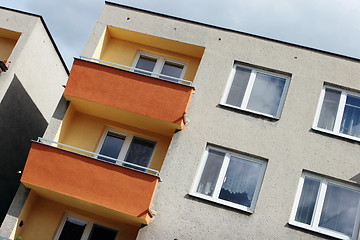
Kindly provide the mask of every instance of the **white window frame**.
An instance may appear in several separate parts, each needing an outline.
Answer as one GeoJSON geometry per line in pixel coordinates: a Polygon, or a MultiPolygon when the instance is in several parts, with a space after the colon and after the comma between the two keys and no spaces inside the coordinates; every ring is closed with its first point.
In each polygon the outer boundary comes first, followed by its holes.
{"type": "Polygon", "coordinates": [[[352,185],[333,180],[310,173],[303,172],[300,178],[291,213],[289,221],[289,224],[295,226],[326,235],[340,239],[347,240],[356,240],[359,233],[360,214],[359,212],[355,224],[355,229],[353,230],[354,238],[350,238],[343,234],[318,226],[320,221],[321,213],[325,198],[327,187],[329,183],[340,187],[349,189],[354,190],[359,192],[360,188],[358,188],[352,185]],[[319,191],[317,197],[313,214],[310,225],[303,223],[295,221],[295,219],[302,191],[303,186],[305,179],[305,177],[309,177],[320,181],[319,191]]]}
{"type": "MultiPolygon", "coordinates": [[[[160,75],[162,70],[165,63],[166,62],[170,62],[176,64],[183,65],[183,68],[180,77],[178,78],[179,80],[183,79],[184,76],[187,68],[187,64],[185,62],[169,58],[153,54],[147,53],[148,52],[139,51],[136,56],[132,66],[133,70],[134,71],[140,56],[143,56],[156,59],[157,60],[154,69],[152,73],[151,71],[151,76],[156,78],[160,78],[160,75]]],[[[167,76],[165,75],[164,76],[172,78],[170,77],[172,76],[167,76]]],[[[176,78],[174,78],[174,81],[176,81],[176,78]]],[[[163,80],[165,79],[160,79],[163,80]]]]}
{"type": "Polygon", "coordinates": [[[354,96],[356,97],[360,97],[360,94],[350,91],[326,85],[324,85],[321,91],[320,97],[318,102],[317,109],[314,120],[312,128],[319,131],[338,136],[346,138],[357,141],[360,141],[360,138],[342,133],[340,132],[341,122],[343,117],[343,113],[344,113],[347,96],[348,95],[354,96]],[[325,94],[326,89],[330,89],[338,91],[342,92],[341,93],[338,109],[335,120],[334,127],[333,131],[317,127],[320,116],[321,111],[324,100],[325,94]]]}
{"type": "MultiPolygon", "coordinates": [[[[152,161],[152,159],[156,151],[157,147],[158,144],[156,140],[150,139],[149,138],[136,135],[116,129],[112,128],[106,128],[102,135],[96,150],[96,153],[99,154],[106,137],[109,132],[113,133],[117,135],[123,136],[126,138],[125,139],[119,154],[117,158],[116,159],[121,161],[123,162],[115,162],[116,166],[117,165],[123,166],[121,165],[127,164],[125,161],[127,155],[130,149],[130,147],[134,137],[138,137],[147,140],[154,142],[155,142],[155,146],[152,154],[150,158],[149,162],[147,166],[142,166],[148,168],[152,161]]],[[[98,155],[97,158],[99,157],[98,155]]]]}
{"type": "Polygon", "coordinates": [[[249,112],[265,116],[270,118],[279,119],[282,111],[287,94],[290,82],[290,77],[286,75],[276,73],[248,66],[236,63],[233,67],[228,78],[226,86],[224,92],[220,101],[220,104],[229,107],[249,112]],[[280,100],[277,112],[275,116],[268,114],[252,110],[247,108],[248,103],[250,98],[251,92],[253,88],[257,73],[260,73],[272,76],[281,78],[286,80],[284,87],[283,93],[280,100]],[[241,106],[237,106],[226,103],[233,82],[237,67],[239,67],[251,70],[251,72],[247,87],[246,88],[241,106]]]}
{"type": "Polygon", "coordinates": [[[95,224],[101,226],[102,226],[118,232],[117,233],[115,239],[116,240],[117,240],[120,234],[120,232],[119,230],[112,227],[107,226],[107,225],[96,222],[90,219],[78,216],[77,216],[73,214],[66,213],[63,217],[60,225],[55,235],[54,240],[58,240],[60,236],[66,222],[68,218],[71,218],[77,221],[82,222],[86,224],[81,240],[86,240],[89,238],[92,229],[95,224]]]}
{"type": "Polygon", "coordinates": [[[246,212],[253,213],[256,205],[262,183],[264,178],[267,162],[263,160],[258,159],[244,155],[220,148],[211,146],[207,146],[204,152],[193,183],[190,191],[189,195],[201,198],[237,209],[241,210],[246,212]],[[230,160],[231,155],[241,159],[245,161],[254,162],[262,165],[260,176],[258,180],[250,207],[248,207],[228,201],[218,198],[228,167],[230,160]],[[197,189],[204,169],[208,158],[208,154],[210,149],[220,152],[224,153],[225,155],[224,159],[214,191],[214,197],[202,194],[197,192],[197,189]]]}

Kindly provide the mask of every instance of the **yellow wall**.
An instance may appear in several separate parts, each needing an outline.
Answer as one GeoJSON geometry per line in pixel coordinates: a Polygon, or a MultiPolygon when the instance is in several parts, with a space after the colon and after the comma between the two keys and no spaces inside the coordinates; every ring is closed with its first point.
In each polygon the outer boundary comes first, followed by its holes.
{"type": "Polygon", "coordinates": [[[120,234],[119,235],[118,240],[123,240],[136,239],[137,233],[140,227],[141,226],[135,226],[112,220],[102,217],[58,203],[47,199],[37,195],[35,192],[31,191],[19,218],[19,222],[23,221],[24,225],[21,227],[17,226],[15,237],[20,236],[25,240],[29,239],[44,240],[53,239],[66,214],[86,220],[95,222],[95,223],[119,230],[120,234]]]}
{"type": "MultiPolygon", "coordinates": [[[[186,71],[183,79],[193,81],[198,67],[200,62],[200,58],[198,58],[171,51],[152,46],[139,43],[136,43],[112,37],[111,36],[106,29],[99,41],[99,43],[94,53],[93,57],[103,60],[120,64],[127,66],[132,66],[138,52],[143,52],[153,54],[187,63],[186,64],[186,71]],[[101,51],[101,57],[98,56],[101,51]]],[[[154,37],[150,40],[155,41],[164,41],[164,39],[154,37]]],[[[152,42],[153,45],[162,45],[160,44],[155,44],[152,42]]],[[[139,37],[145,37],[143,36],[139,34],[139,37]]],[[[172,49],[176,50],[177,48],[172,49]]]]}
{"type": "Polygon", "coordinates": [[[8,30],[0,28],[0,61],[7,60],[9,57],[16,43],[20,36],[20,33],[15,32],[8,30]]]}
{"type": "Polygon", "coordinates": [[[153,169],[160,170],[172,137],[159,135],[145,130],[132,127],[115,122],[95,117],[82,113],[74,111],[70,104],[69,108],[63,122],[60,134],[59,142],[65,144],[93,152],[96,152],[97,147],[105,130],[108,128],[115,129],[141,137],[152,140],[157,142],[153,157],[149,167],[153,169]]]}
{"type": "Polygon", "coordinates": [[[105,50],[107,47],[107,45],[110,39],[110,35],[106,28],[105,28],[102,35],[101,36],[98,43],[93,55],[93,58],[100,59],[103,53],[102,53],[104,48],[105,50]]]}
{"type": "Polygon", "coordinates": [[[0,61],[7,60],[9,57],[17,41],[15,40],[10,39],[6,38],[0,37],[0,61]]]}

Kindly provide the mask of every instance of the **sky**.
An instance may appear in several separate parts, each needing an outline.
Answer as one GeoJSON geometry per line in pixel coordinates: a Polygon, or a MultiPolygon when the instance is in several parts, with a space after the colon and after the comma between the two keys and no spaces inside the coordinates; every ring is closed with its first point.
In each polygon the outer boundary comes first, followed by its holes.
{"type": "MultiPolygon", "coordinates": [[[[360,59],[360,0],[228,0],[184,0],[180,1],[162,0],[110,0],[112,2],[204,23],[236,30],[300,45],[323,50],[360,59]]],[[[42,15],[67,65],[70,69],[74,57],[80,56],[88,38],[104,5],[104,1],[99,0],[0,0],[0,6],[16,9],[42,15]]]]}

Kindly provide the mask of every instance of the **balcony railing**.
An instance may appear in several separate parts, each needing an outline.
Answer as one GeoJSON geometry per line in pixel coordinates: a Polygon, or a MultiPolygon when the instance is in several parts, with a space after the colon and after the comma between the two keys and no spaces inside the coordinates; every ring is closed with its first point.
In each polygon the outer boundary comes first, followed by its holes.
{"type": "MultiPolygon", "coordinates": [[[[94,213],[100,216],[111,216],[117,220],[139,224],[148,224],[150,220],[151,216],[150,210],[157,185],[160,180],[158,175],[158,171],[136,165],[128,166],[122,166],[95,158],[98,154],[83,150],[81,154],[79,149],[63,144],[56,146],[57,142],[41,139],[32,143],[23,173],[21,177],[21,182],[28,188],[35,192],[39,195],[74,208],[94,213]],[[132,166],[136,166],[136,170],[132,166]]],[[[110,159],[114,161],[118,159],[110,159]]]]}
{"type": "Polygon", "coordinates": [[[150,131],[164,135],[170,136],[177,130],[182,130],[185,126],[185,122],[184,115],[186,114],[194,89],[192,86],[178,83],[119,68],[113,67],[108,64],[102,64],[92,61],[75,58],[72,68],[64,93],[65,98],[70,101],[75,110],[86,114],[125,124],[137,128],[145,128],[150,131]]]}
{"type": "Polygon", "coordinates": [[[162,80],[167,81],[178,83],[183,85],[192,86],[192,82],[188,80],[186,80],[179,78],[173,77],[171,76],[153,72],[137,68],[116,63],[102,60],[88,57],[82,56],[80,56],[80,59],[86,60],[94,62],[105,65],[110,65],[117,68],[124,70],[130,71],[132,72],[136,71],[136,73],[138,73],[143,74],[147,76],[151,75],[155,75],[157,77],[162,80]]]}
{"type": "Polygon", "coordinates": [[[129,162],[128,162],[110,157],[97,153],[89,151],[75,147],[65,144],[50,140],[39,137],[38,136],[37,142],[50,146],[55,146],[53,145],[61,146],[75,150],[78,152],[85,153],[80,155],[89,156],[85,154],[90,154],[92,155],[94,159],[111,164],[119,165],[123,167],[133,169],[131,170],[143,172],[151,175],[158,176],[159,176],[159,171],[146,167],[129,162]],[[100,159],[99,157],[107,159],[108,161],[100,159]]]}

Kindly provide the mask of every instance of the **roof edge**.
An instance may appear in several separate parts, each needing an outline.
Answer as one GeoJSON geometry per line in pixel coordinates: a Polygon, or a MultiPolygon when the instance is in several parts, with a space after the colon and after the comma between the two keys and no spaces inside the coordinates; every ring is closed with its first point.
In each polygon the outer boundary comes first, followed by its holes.
{"type": "Polygon", "coordinates": [[[69,69],[68,69],[66,64],[55,42],[50,32],[49,28],[48,28],[44,19],[41,15],[36,14],[20,10],[18,10],[1,6],[0,5],[0,9],[2,9],[15,12],[32,16],[40,18],[41,21],[52,43],[56,52],[57,53],[64,68],[67,73],[68,76],[69,74],[69,69]]]}
{"type": "Polygon", "coordinates": [[[105,4],[111,5],[141,12],[155,15],[172,19],[180,21],[208,27],[239,34],[273,42],[282,44],[295,47],[302,49],[309,50],[324,54],[355,61],[360,62],[360,58],[353,57],[332,52],[315,48],[310,47],[298,44],[288,42],[258,35],[240,31],[228,28],[218,26],[209,24],[186,19],[178,17],[152,11],[138,8],[130,6],[112,2],[108,1],[105,1],[105,4]]]}

